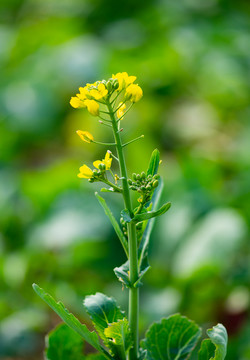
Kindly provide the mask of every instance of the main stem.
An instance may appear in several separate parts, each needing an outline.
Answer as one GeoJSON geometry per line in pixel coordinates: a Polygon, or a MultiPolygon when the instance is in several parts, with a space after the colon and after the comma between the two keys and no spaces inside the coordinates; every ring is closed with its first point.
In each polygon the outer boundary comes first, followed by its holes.
{"type": "MultiPolygon", "coordinates": [[[[127,172],[123,148],[117,123],[113,110],[112,105],[107,101],[107,105],[112,123],[117,150],[122,178],[123,190],[123,195],[125,207],[129,212],[132,217],[132,210],[133,212],[127,177],[127,172]]],[[[129,322],[133,344],[133,346],[129,352],[129,360],[136,360],[138,357],[139,333],[138,329],[139,321],[139,289],[132,286],[129,289],[129,322]]],[[[129,261],[130,281],[132,285],[137,281],[138,277],[138,267],[137,246],[137,242],[136,227],[134,223],[130,222],[128,225],[128,235],[129,257],[129,261]]]]}

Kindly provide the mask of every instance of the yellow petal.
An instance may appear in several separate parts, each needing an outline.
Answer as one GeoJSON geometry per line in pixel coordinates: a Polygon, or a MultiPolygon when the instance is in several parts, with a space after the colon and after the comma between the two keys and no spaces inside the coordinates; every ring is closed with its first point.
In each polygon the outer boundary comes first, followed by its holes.
{"type": "Polygon", "coordinates": [[[94,139],[93,135],[87,131],[77,130],[76,132],[80,138],[84,141],[88,143],[92,142],[94,139]]]}
{"type": "Polygon", "coordinates": [[[70,101],[70,105],[74,108],[84,108],[85,106],[84,102],[82,101],[77,97],[71,97],[70,101]]]}
{"type": "Polygon", "coordinates": [[[84,165],[79,168],[80,172],[77,176],[80,178],[85,178],[90,179],[93,175],[93,171],[86,165],[84,165]]]}
{"type": "Polygon", "coordinates": [[[143,95],[143,93],[141,87],[135,84],[131,84],[126,88],[125,99],[130,100],[133,102],[136,102],[140,100],[143,95]]]}
{"type": "Polygon", "coordinates": [[[122,102],[120,103],[119,103],[118,107],[119,109],[117,111],[117,115],[118,119],[122,120],[123,118],[124,113],[126,109],[126,105],[125,102],[122,106],[122,102]]]}
{"type": "Polygon", "coordinates": [[[88,110],[92,115],[97,116],[99,115],[99,104],[94,100],[85,100],[84,103],[87,107],[88,110]]]}
{"type": "Polygon", "coordinates": [[[98,169],[100,164],[102,163],[102,164],[105,162],[98,160],[97,160],[93,162],[93,165],[98,169]]]}

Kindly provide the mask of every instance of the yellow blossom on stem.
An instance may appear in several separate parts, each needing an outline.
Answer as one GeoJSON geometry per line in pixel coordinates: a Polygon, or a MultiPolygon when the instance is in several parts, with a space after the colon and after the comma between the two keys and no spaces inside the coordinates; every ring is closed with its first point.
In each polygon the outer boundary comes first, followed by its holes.
{"type": "Polygon", "coordinates": [[[124,113],[126,109],[126,107],[125,103],[121,103],[123,102],[119,103],[118,107],[117,114],[118,119],[122,120],[123,118],[124,113]]]}
{"type": "Polygon", "coordinates": [[[125,88],[129,85],[133,83],[136,79],[136,77],[134,76],[130,76],[126,73],[128,72],[121,72],[114,75],[113,73],[112,77],[113,79],[117,79],[119,84],[119,86],[117,90],[119,91],[125,88]]]}
{"type": "Polygon", "coordinates": [[[137,102],[142,98],[143,94],[141,87],[135,84],[130,84],[126,89],[125,95],[125,99],[130,100],[132,101],[130,102],[137,102]]]}
{"type": "Polygon", "coordinates": [[[89,88],[89,93],[88,95],[92,97],[96,100],[99,100],[106,96],[108,93],[108,91],[103,83],[101,83],[96,87],[98,88],[90,89],[89,88]]]}
{"type": "Polygon", "coordinates": [[[92,178],[93,174],[93,172],[88,166],[84,164],[84,165],[79,168],[80,173],[77,176],[80,178],[84,178],[88,179],[92,178]]]}
{"type": "Polygon", "coordinates": [[[84,141],[88,143],[92,142],[94,139],[93,135],[87,131],[77,130],[76,132],[80,138],[84,141]]]}
{"type": "Polygon", "coordinates": [[[84,103],[86,106],[89,112],[94,116],[98,116],[99,114],[99,104],[94,100],[85,100],[84,103]]]}
{"type": "Polygon", "coordinates": [[[86,107],[86,106],[83,101],[78,98],[80,97],[71,97],[70,104],[73,108],[82,108],[86,107]]]}
{"type": "Polygon", "coordinates": [[[106,170],[109,170],[111,168],[112,158],[109,151],[107,151],[107,152],[104,159],[101,161],[102,160],[97,160],[93,162],[93,164],[96,168],[100,168],[99,167],[100,164],[104,164],[106,168],[106,170]]]}

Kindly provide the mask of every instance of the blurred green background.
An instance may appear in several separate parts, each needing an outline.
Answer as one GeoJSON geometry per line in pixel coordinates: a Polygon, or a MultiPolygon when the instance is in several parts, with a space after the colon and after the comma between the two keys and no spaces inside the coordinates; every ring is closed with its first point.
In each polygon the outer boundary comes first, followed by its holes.
{"type": "MultiPolygon", "coordinates": [[[[144,133],[145,139],[128,147],[126,155],[130,172],[145,170],[152,150],[157,147],[161,152],[162,163],[160,172],[165,182],[164,201],[172,201],[170,212],[158,219],[153,236],[150,257],[152,268],[145,277],[141,295],[141,337],[152,322],[175,312],[181,312],[206,328],[223,321],[231,337],[227,360],[250,360],[249,286],[250,282],[249,260],[250,170],[249,43],[250,3],[246,0],[178,0],[111,1],[97,0],[2,0],[0,6],[0,59],[1,73],[0,98],[0,358],[5,359],[43,359],[44,336],[59,320],[32,290],[31,283],[36,282],[62,301],[89,326],[89,322],[82,306],[82,300],[85,295],[100,291],[116,297],[122,307],[126,308],[127,293],[117,281],[112,270],[126,259],[111,227],[93,193],[100,188],[99,184],[91,184],[76,177],[80,165],[102,158],[107,149],[96,145],[83,143],[74,132],[79,129],[91,131],[99,142],[112,140],[110,132],[85,110],[76,110],[70,107],[69,100],[84,83],[110,77],[113,73],[124,71],[136,75],[145,95],[124,120],[123,138],[129,140],[144,133]]],[[[118,194],[106,198],[118,219],[122,204],[118,194]]]]}

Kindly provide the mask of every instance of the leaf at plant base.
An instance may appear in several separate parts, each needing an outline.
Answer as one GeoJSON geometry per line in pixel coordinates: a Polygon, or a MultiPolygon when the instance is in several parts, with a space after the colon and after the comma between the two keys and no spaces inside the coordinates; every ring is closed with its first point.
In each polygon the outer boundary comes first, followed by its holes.
{"type": "Polygon", "coordinates": [[[127,256],[128,258],[128,244],[127,240],[124,235],[119,225],[108,206],[104,198],[102,198],[96,191],[95,195],[103,208],[105,213],[108,217],[119,239],[122,245],[127,256]]]}
{"type": "Polygon", "coordinates": [[[107,296],[101,293],[97,293],[94,295],[87,296],[84,300],[84,306],[92,321],[96,329],[104,341],[106,338],[103,331],[107,328],[110,323],[116,322],[124,318],[124,314],[117,305],[115,299],[107,296]]]}
{"type": "Polygon", "coordinates": [[[51,295],[47,293],[41,288],[37,284],[33,284],[33,288],[38,295],[53,309],[68,326],[76,332],[87,342],[97,350],[103,353],[107,358],[112,359],[109,353],[100,345],[99,340],[97,334],[93,331],[94,332],[89,331],[86,325],[80,323],[80,321],[71,313],[66,309],[62,302],[56,302],[51,295]]]}
{"type": "Polygon", "coordinates": [[[179,314],[175,314],[163,320],[159,323],[154,323],[149,329],[146,334],[146,338],[141,343],[143,348],[147,350],[146,360],[157,360],[161,359],[172,360],[182,360],[187,359],[201,336],[201,330],[196,323],[179,314]]]}
{"type": "Polygon", "coordinates": [[[200,360],[211,360],[213,357],[215,353],[216,348],[215,346],[210,339],[206,339],[204,340],[203,340],[199,351],[198,358],[200,360]]]}
{"type": "Polygon", "coordinates": [[[109,325],[104,331],[104,335],[105,335],[107,339],[105,343],[111,350],[112,354],[115,358],[122,359],[126,360],[126,354],[131,347],[132,345],[131,335],[128,321],[125,317],[123,320],[119,320],[116,322],[109,324],[109,325]]]}
{"type": "Polygon", "coordinates": [[[227,350],[227,345],[228,337],[226,329],[222,324],[218,324],[211,329],[207,330],[208,335],[211,340],[207,339],[202,342],[201,348],[199,352],[199,360],[224,360],[226,356],[227,350]],[[210,357],[210,358],[207,357],[211,354],[211,350],[212,346],[208,344],[209,340],[214,346],[214,351],[210,357]],[[205,346],[209,346],[209,351],[205,352],[205,346]],[[204,344],[205,341],[205,345],[204,344]]]}
{"type": "Polygon", "coordinates": [[[65,324],[60,324],[46,336],[45,343],[46,341],[46,348],[45,352],[46,356],[46,360],[61,360],[65,359],[70,360],[85,360],[85,356],[83,354],[83,340],[81,336],[71,329],[65,324]]]}
{"type": "Polygon", "coordinates": [[[155,217],[162,215],[166,212],[168,211],[171,206],[171,203],[169,202],[161,206],[161,208],[155,211],[149,211],[144,213],[138,214],[135,215],[132,219],[132,221],[137,223],[138,222],[148,220],[155,217]]]}
{"type": "Polygon", "coordinates": [[[160,160],[160,154],[157,148],[152,152],[151,157],[149,163],[149,165],[147,171],[147,175],[153,175],[157,174],[158,169],[160,160]]]}

